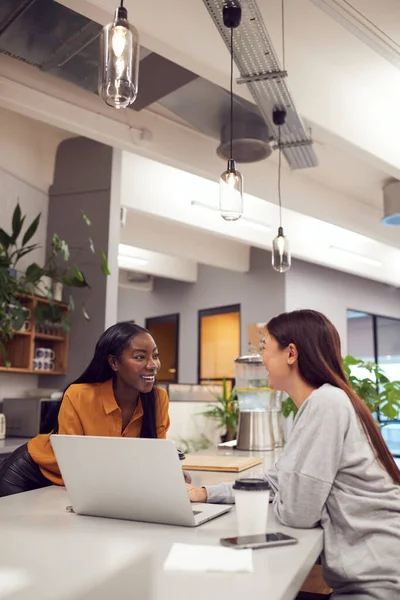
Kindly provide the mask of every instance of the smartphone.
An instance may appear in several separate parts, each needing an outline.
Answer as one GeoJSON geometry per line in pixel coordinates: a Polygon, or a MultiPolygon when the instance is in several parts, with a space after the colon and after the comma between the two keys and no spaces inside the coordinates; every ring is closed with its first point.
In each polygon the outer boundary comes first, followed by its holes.
{"type": "Polygon", "coordinates": [[[225,546],[238,549],[247,549],[245,548],[255,549],[292,544],[298,543],[298,539],[279,532],[274,532],[272,533],[268,533],[257,535],[243,536],[220,539],[220,543],[225,546]]]}

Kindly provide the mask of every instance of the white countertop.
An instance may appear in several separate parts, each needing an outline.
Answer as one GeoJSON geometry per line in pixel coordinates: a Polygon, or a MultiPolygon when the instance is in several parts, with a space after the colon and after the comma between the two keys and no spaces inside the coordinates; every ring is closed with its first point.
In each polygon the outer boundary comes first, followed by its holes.
{"type": "MultiPolygon", "coordinates": [[[[270,600],[293,600],[306,577],[322,550],[323,534],[322,529],[296,530],[281,526],[270,509],[268,523],[269,530],[286,532],[298,538],[299,544],[253,551],[254,574],[225,574],[164,572],[162,566],[174,542],[193,544],[218,545],[220,538],[236,535],[235,509],[196,528],[189,528],[79,516],[65,511],[69,500],[65,488],[51,487],[0,499],[0,568],[13,567],[25,573],[33,582],[29,587],[13,596],[13,600],[47,600],[71,599],[82,600],[107,598],[112,589],[114,598],[133,598],[141,600],[204,600],[206,596],[220,600],[242,600],[248,597],[264,597],[270,600]],[[137,593],[139,584],[143,586],[140,596],[131,592],[133,587],[137,593]],[[92,590],[95,583],[102,589],[92,590]],[[143,591],[146,587],[152,590],[147,594],[143,591]]],[[[213,483],[235,479],[238,474],[197,472],[192,474],[196,484],[213,483]]],[[[273,453],[267,453],[265,462],[267,467],[274,459],[273,453]]],[[[239,474],[256,474],[259,468],[239,474]]]]}

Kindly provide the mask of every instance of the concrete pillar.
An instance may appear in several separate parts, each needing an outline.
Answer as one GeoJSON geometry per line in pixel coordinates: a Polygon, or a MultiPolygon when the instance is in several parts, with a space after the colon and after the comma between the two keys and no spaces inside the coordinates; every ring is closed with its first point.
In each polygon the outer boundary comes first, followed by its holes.
{"type": "Polygon", "coordinates": [[[54,182],[49,191],[49,204],[47,234],[47,246],[49,246],[54,232],[67,242],[71,251],[71,258],[84,273],[91,289],[68,288],[64,286],[64,300],[68,301],[69,293],[74,297],[75,309],[71,314],[68,371],[65,376],[40,376],[39,387],[64,387],[81,374],[91,360],[96,343],[103,330],[117,321],[118,275],[117,261],[119,237],[119,211],[120,151],[115,151],[110,147],[82,137],[64,140],[58,147],[55,167],[54,182]],[[90,236],[97,251],[102,249],[107,257],[111,275],[106,277],[100,267],[99,253],[93,254],[90,250],[88,239],[90,236]],[[82,211],[90,218],[91,226],[87,226],[82,216],[82,211]],[[84,305],[91,320],[86,321],[81,306],[84,305]]]}

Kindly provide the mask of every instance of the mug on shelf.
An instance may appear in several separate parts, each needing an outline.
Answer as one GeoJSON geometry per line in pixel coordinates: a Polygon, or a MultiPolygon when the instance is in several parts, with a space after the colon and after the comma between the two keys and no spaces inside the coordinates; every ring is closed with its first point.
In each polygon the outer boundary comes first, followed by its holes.
{"type": "Polygon", "coordinates": [[[39,347],[35,349],[35,358],[41,359],[44,360],[53,360],[55,357],[55,352],[52,348],[48,348],[39,347]]]}
{"type": "Polygon", "coordinates": [[[41,358],[34,358],[33,363],[33,368],[34,370],[43,371],[52,371],[55,369],[55,365],[53,361],[47,359],[41,358]]]}
{"type": "Polygon", "coordinates": [[[20,331],[24,331],[28,332],[31,331],[32,325],[30,320],[25,320],[20,329],[20,331]]]}
{"type": "Polygon", "coordinates": [[[53,371],[55,367],[54,361],[48,360],[47,359],[43,361],[43,369],[47,371],[49,371],[47,370],[53,371]]]}

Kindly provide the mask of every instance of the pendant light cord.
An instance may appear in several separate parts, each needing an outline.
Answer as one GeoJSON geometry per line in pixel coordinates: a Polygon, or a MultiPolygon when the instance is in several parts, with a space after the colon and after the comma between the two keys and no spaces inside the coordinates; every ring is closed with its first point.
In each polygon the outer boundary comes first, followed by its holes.
{"type": "MultiPolygon", "coordinates": [[[[278,161],[278,189],[279,211],[279,216],[280,228],[282,228],[282,211],[281,188],[281,173],[282,159],[281,136],[281,125],[279,125],[278,130],[278,144],[279,148],[278,161]]],[[[282,48],[282,66],[284,72],[286,67],[285,46],[285,0],[281,0],[281,26],[282,48]]]]}
{"type": "Polygon", "coordinates": [[[279,218],[280,228],[282,228],[282,211],[281,188],[281,160],[282,156],[281,143],[281,125],[279,125],[278,130],[278,144],[279,148],[278,153],[278,190],[279,212],[279,218]]]}
{"type": "Polygon", "coordinates": [[[120,7],[123,8],[124,0],[121,0],[120,3],[120,7]]]}
{"type": "Polygon", "coordinates": [[[233,60],[234,56],[233,45],[233,32],[235,28],[231,27],[231,55],[230,78],[230,159],[233,160],[233,60]]]}
{"type": "Polygon", "coordinates": [[[282,0],[281,5],[281,26],[282,48],[282,66],[284,72],[286,69],[285,45],[285,0],[282,0]]]}

